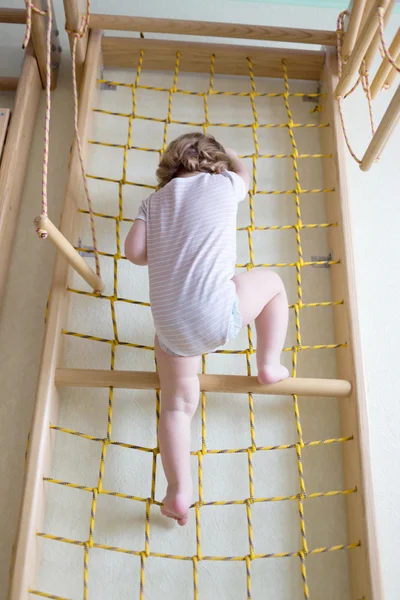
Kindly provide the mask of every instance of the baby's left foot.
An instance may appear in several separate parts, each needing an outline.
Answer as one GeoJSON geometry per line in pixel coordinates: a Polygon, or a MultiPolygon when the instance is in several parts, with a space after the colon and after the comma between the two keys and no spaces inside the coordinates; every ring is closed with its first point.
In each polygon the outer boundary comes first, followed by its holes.
{"type": "Polygon", "coordinates": [[[289,372],[287,368],[280,364],[271,365],[267,364],[258,369],[258,381],[262,384],[273,384],[285,379],[289,376],[289,372]]]}
{"type": "Polygon", "coordinates": [[[175,485],[168,485],[167,493],[163,501],[163,506],[161,507],[161,511],[164,516],[171,518],[177,521],[180,526],[186,525],[188,518],[188,511],[190,504],[190,498],[191,494],[185,492],[185,490],[180,489],[175,485]]]}

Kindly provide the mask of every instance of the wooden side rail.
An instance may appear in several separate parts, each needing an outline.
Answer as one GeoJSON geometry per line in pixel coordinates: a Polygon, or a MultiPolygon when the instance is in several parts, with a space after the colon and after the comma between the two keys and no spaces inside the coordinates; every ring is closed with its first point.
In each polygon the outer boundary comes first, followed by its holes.
{"type": "Polygon", "coordinates": [[[41,89],[41,84],[39,72],[32,44],[29,45],[26,51],[21,75],[19,79],[14,106],[5,144],[0,167],[0,253],[2,264],[0,271],[0,310],[11,260],[12,252],[25,176],[38,108],[41,89]]]}
{"type": "MultiPolygon", "coordinates": [[[[275,384],[260,384],[255,376],[217,375],[204,374],[199,376],[201,390],[207,392],[234,393],[250,393],[273,395],[287,395],[333,397],[345,397],[350,395],[352,387],[349,381],[334,379],[296,378],[288,378],[275,384]]],[[[145,371],[139,372],[129,371],[86,369],[56,368],[55,385],[62,387],[112,387],[126,389],[158,389],[160,385],[158,373],[145,371]]]]}
{"type": "MultiPolygon", "coordinates": [[[[68,308],[67,304],[68,296],[65,291],[68,284],[68,263],[60,253],[56,255],[47,319],[31,432],[19,526],[14,565],[13,564],[9,600],[28,600],[29,595],[28,588],[35,583],[38,570],[39,550],[36,533],[43,525],[46,497],[43,481],[43,473],[49,472],[52,459],[52,445],[54,441],[48,426],[49,422],[58,422],[58,396],[54,384],[54,374],[60,351],[62,336],[58,334],[64,325],[64,319],[68,308]]],[[[91,32],[85,66],[80,97],[80,110],[78,126],[85,159],[92,117],[92,107],[95,103],[101,59],[101,33],[91,32]]],[[[80,173],[76,145],[73,145],[63,211],[59,230],[66,238],[74,239],[77,222],[77,203],[81,187],[80,173]]]]}

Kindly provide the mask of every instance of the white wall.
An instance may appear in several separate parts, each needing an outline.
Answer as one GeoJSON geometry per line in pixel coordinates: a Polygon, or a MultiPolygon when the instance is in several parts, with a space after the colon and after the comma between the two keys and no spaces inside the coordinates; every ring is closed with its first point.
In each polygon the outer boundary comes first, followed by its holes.
{"type": "MultiPolygon", "coordinates": [[[[399,320],[396,298],[400,287],[397,270],[400,259],[400,246],[397,242],[400,207],[398,202],[400,134],[398,129],[387,147],[382,159],[368,174],[362,173],[349,157],[348,168],[359,312],[366,378],[379,542],[384,576],[385,600],[395,600],[398,596],[398,578],[397,541],[400,535],[398,500],[400,489],[400,435],[400,404],[398,400],[398,374],[397,343],[399,320]]],[[[0,502],[1,525],[0,540],[0,581],[6,581],[8,567],[7,562],[18,513],[18,500],[21,490],[23,457],[26,433],[29,427],[43,324],[43,314],[50,277],[53,252],[47,244],[40,243],[34,236],[31,221],[37,212],[40,193],[40,163],[42,124],[36,128],[36,139],[23,200],[24,205],[0,331],[0,360],[2,367],[2,404],[7,406],[1,427],[2,451],[0,457],[0,470],[3,484],[0,502]],[[22,281],[18,278],[18,266],[22,262],[31,264],[29,279],[22,281]],[[9,343],[11,336],[15,341],[15,352],[10,354],[9,343]],[[25,298],[29,295],[28,311],[25,298]]],[[[288,8],[265,4],[225,0],[196,2],[152,0],[151,4],[142,0],[136,0],[135,13],[140,16],[152,16],[232,21],[301,27],[335,29],[337,13],[332,9],[288,8]]],[[[58,166],[66,163],[71,135],[68,118],[71,113],[67,43],[62,33],[65,54],[60,76],[60,85],[53,98],[59,108],[53,125],[57,133],[57,141],[53,140],[52,158],[53,166],[50,187],[53,215],[57,220],[64,184],[59,178],[58,166]]],[[[355,97],[348,101],[346,116],[350,135],[359,151],[366,146],[368,120],[364,109],[360,115],[361,97],[355,97]]],[[[16,50],[21,46],[22,28],[0,29],[1,49],[13,45],[16,50]]],[[[2,54],[0,72],[12,74],[18,70],[21,59],[11,60],[2,54]]],[[[106,12],[109,8],[109,2],[96,0],[92,4],[95,12],[106,12]]],[[[389,91],[376,102],[377,112],[381,114],[390,96],[389,91]]],[[[121,14],[132,12],[131,1],[119,1],[118,10],[121,14]]],[[[59,24],[63,24],[61,0],[55,0],[59,24]]],[[[8,0],[7,5],[21,6],[22,1],[8,0]]],[[[6,593],[2,584],[0,596],[6,593]]]]}

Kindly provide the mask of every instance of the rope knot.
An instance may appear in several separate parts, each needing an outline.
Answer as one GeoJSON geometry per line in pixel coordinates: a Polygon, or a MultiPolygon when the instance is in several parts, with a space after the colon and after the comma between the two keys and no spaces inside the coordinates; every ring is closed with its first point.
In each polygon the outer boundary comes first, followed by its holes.
{"type": "Polygon", "coordinates": [[[88,14],[84,14],[81,18],[81,22],[80,26],[78,30],[74,30],[68,29],[66,26],[65,30],[67,33],[73,36],[79,40],[80,39],[86,34],[89,22],[89,16],[88,14]]]}
{"type": "Polygon", "coordinates": [[[46,239],[48,236],[48,232],[40,228],[37,228],[36,231],[37,234],[40,239],[46,239]]]}

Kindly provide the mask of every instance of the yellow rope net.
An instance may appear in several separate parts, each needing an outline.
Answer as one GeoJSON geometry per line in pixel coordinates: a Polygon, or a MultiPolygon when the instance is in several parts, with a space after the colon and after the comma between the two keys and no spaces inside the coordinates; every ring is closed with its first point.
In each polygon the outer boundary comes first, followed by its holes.
{"type": "MultiPolygon", "coordinates": [[[[293,397],[293,408],[297,431],[297,442],[290,444],[265,446],[257,444],[255,432],[253,396],[248,393],[249,421],[251,443],[250,447],[209,449],[207,445],[206,411],[207,403],[206,393],[201,393],[201,447],[193,453],[198,463],[198,499],[192,507],[195,513],[196,553],[192,555],[161,554],[152,550],[151,537],[151,514],[161,504],[156,498],[156,482],[158,447],[145,447],[119,442],[113,438],[113,407],[114,389],[109,389],[107,432],[105,437],[97,437],[51,424],[52,431],[90,440],[101,445],[101,456],[97,486],[87,486],[44,476],[44,481],[48,484],[78,489],[92,495],[87,539],[71,539],[44,532],[36,533],[40,537],[82,547],[84,555],[83,574],[83,599],[89,599],[89,562],[91,548],[140,556],[140,582],[138,597],[144,600],[146,565],[153,557],[191,562],[193,569],[193,599],[198,600],[202,596],[199,587],[198,569],[200,561],[241,561],[245,567],[243,573],[247,583],[247,599],[252,598],[252,561],[273,558],[298,557],[304,597],[310,599],[306,556],[360,547],[359,540],[328,547],[308,547],[303,505],[308,498],[342,496],[355,493],[357,489],[347,489],[308,493],[302,467],[303,448],[316,446],[347,443],[352,437],[304,441],[297,395],[293,397]],[[286,502],[297,502],[302,545],[295,552],[255,553],[253,541],[252,508],[255,503],[286,502]],[[100,495],[109,495],[130,500],[145,505],[145,534],[142,547],[132,548],[115,547],[96,542],[95,531],[97,501],[100,495]],[[242,555],[224,556],[203,554],[201,538],[202,511],[208,506],[226,506],[233,505],[245,505],[247,517],[248,552],[242,555]],[[117,491],[104,489],[103,485],[107,448],[112,445],[141,451],[152,455],[151,497],[142,497],[124,494],[117,491]],[[203,458],[208,455],[215,455],[223,453],[244,453],[248,460],[248,495],[247,499],[204,502],[203,497],[203,458]],[[276,451],[293,448],[296,453],[300,493],[288,496],[255,497],[253,474],[253,458],[256,453],[276,451]]],[[[133,221],[123,215],[123,186],[139,186],[152,190],[156,187],[127,179],[128,152],[132,149],[163,154],[167,144],[168,127],[171,123],[207,128],[213,126],[251,129],[254,142],[254,153],[242,157],[251,158],[253,166],[253,182],[248,196],[250,220],[248,226],[237,229],[248,233],[249,262],[236,266],[248,269],[260,267],[292,267],[296,270],[297,300],[291,307],[295,314],[296,345],[284,349],[292,355],[292,376],[296,377],[298,356],[301,352],[345,347],[346,343],[307,346],[302,344],[300,315],[303,308],[324,307],[343,304],[342,298],[329,302],[303,303],[302,268],[314,265],[337,264],[340,260],[304,261],[301,236],[304,229],[335,227],[336,223],[303,223],[300,202],[302,194],[331,193],[333,189],[302,189],[297,162],[301,159],[323,158],[323,154],[299,154],[295,134],[298,128],[327,127],[328,123],[314,124],[295,123],[291,111],[291,97],[313,96],[319,99],[321,94],[290,93],[287,65],[282,60],[282,74],[284,82],[284,93],[257,92],[251,58],[248,62],[251,92],[229,92],[216,90],[214,86],[214,73],[215,55],[210,57],[209,87],[205,93],[177,88],[181,54],[177,51],[172,88],[166,88],[141,85],[140,78],[145,55],[141,50],[135,79],[132,84],[103,80],[98,82],[130,88],[132,96],[132,108],[130,113],[120,113],[94,108],[95,112],[108,114],[128,120],[127,143],[122,145],[92,140],[91,144],[115,147],[123,150],[123,168],[120,180],[87,174],[89,178],[115,183],[119,189],[119,214],[94,213],[97,218],[108,219],[115,223],[117,253],[99,252],[100,256],[112,258],[114,265],[114,280],[113,293],[109,295],[74,289],[68,292],[110,301],[114,337],[109,339],[63,330],[63,334],[111,345],[111,369],[115,368],[116,347],[124,346],[153,352],[154,347],[122,341],[118,330],[115,307],[116,303],[129,303],[149,307],[148,303],[120,297],[118,286],[118,262],[125,259],[121,251],[120,223],[133,221]],[[295,231],[298,259],[294,262],[282,262],[271,264],[256,264],[253,249],[253,232],[278,229],[295,231]],[[256,194],[288,194],[293,196],[296,210],[296,223],[279,226],[256,226],[253,202],[256,194]],[[212,123],[209,118],[208,100],[212,95],[248,97],[251,104],[253,124],[212,123]],[[257,162],[258,158],[291,159],[295,180],[295,189],[277,190],[260,189],[257,185],[257,162]],[[142,89],[168,93],[168,112],[165,120],[137,115],[136,91],[142,89]],[[164,123],[163,141],[161,149],[133,146],[132,126],[135,118],[164,123]],[[204,99],[204,121],[199,122],[172,120],[172,102],[175,94],[200,96],[204,99]],[[286,129],[290,138],[292,150],[290,154],[260,154],[258,136],[259,128],[277,128],[286,129]],[[282,97],[288,120],[280,124],[260,123],[255,102],[256,97],[282,97]]],[[[251,372],[250,358],[254,351],[251,326],[247,326],[248,342],[247,348],[238,350],[219,350],[224,354],[240,354],[245,356],[248,376],[251,372]]],[[[42,597],[64,600],[68,599],[31,588],[30,593],[42,597]]],[[[155,397],[157,424],[160,410],[160,392],[156,390],[155,397]]],[[[206,373],[207,357],[202,356],[202,372],[206,373]]]]}

